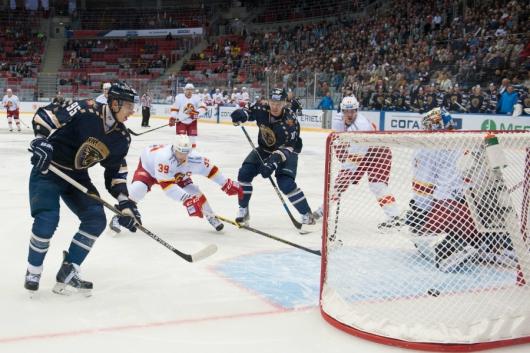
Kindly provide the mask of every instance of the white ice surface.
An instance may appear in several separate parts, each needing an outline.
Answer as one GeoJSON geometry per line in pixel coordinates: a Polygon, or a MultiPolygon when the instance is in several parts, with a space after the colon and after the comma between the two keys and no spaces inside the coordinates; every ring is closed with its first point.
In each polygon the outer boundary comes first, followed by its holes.
{"type": "MultiPolygon", "coordinates": [[[[82,267],[82,277],[95,282],[92,298],[59,296],[50,292],[61,260],[61,250],[66,249],[79,224],[76,218],[62,203],[60,224],[51,242],[38,295],[30,300],[23,286],[28,244],[32,221],[29,210],[28,183],[30,168],[27,146],[32,137],[31,131],[25,127],[23,133],[8,133],[3,119],[0,128],[0,227],[0,352],[54,352],[192,352],[388,352],[409,351],[380,345],[356,338],[334,328],[324,321],[317,306],[318,259],[283,244],[228,225],[222,233],[216,233],[205,220],[188,217],[183,207],[166,198],[157,186],[140,205],[145,226],[182,251],[191,252],[211,243],[217,244],[220,250],[208,260],[194,264],[187,263],[145,235],[126,232],[114,237],[107,231],[102,234],[82,267]],[[278,277],[280,282],[289,282],[289,288],[301,287],[306,305],[285,306],[255,288],[248,288],[247,270],[269,279],[278,277]],[[225,274],[221,269],[235,259],[250,266],[225,274]],[[264,254],[268,256],[266,266],[251,260],[264,254]]],[[[251,204],[251,226],[315,249],[320,248],[320,234],[302,236],[295,232],[269,182],[259,177],[254,181],[254,192],[251,204]]],[[[200,124],[198,150],[217,164],[225,175],[235,179],[240,165],[250,148],[240,128],[227,125],[200,124]]],[[[304,150],[300,156],[297,181],[314,209],[321,203],[323,189],[325,132],[303,132],[304,150]]],[[[216,184],[198,176],[194,180],[208,197],[215,212],[230,218],[235,217],[237,206],[235,198],[225,196],[216,184]]],[[[148,144],[171,142],[175,130],[166,128],[133,139],[128,159],[130,174],[135,170],[140,150],[148,144]]],[[[103,186],[102,169],[95,167],[89,172],[105,200],[113,201],[103,186]]],[[[498,352],[527,352],[529,348],[525,345],[494,350],[498,352]]],[[[133,118],[126,125],[141,132],[139,119],[133,118]]],[[[254,138],[257,133],[256,127],[247,127],[254,138]]],[[[153,119],[152,126],[164,123],[153,119]]]]}

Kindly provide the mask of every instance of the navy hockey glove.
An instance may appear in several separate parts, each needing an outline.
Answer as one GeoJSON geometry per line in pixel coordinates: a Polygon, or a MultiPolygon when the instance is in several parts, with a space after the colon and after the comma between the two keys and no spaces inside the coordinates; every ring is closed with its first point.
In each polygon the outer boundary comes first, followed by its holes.
{"type": "Polygon", "coordinates": [[[260,168],[260,174],[261,174],[263,178],[267,178],[271,176],[273,172],[277,169],[279,165],[282,160],[281,156],[277,153],[274,153],[265,160],[263,165],[260,168]]]}
{"type": "Polygon", "coordinates": [[[53,147],[47,139],[41,137],[35,139],[31,141],[30,146],[31,150],[33,154],[31,158],[31,164],[41,172],[43,173],[47,173],[50,164],[52,160],[53,154],[53,147]]]}
{"type": "Polygon", "coordinates": [[[122,226],[128,229],[132,232],[136,232],[137,229],[136,226],[137,223],[141,225],[142,224],[141,220],[141,216],[137,208],[137,204],[133,201],[129,199],[125,200],[119,201],[119,205],[116,205],[116,208],[122,212],[122,215],[118,216],[118,223],[122,226]]]}
{"type": "Polygon", "coordinates": [[[231,113],[231,118],[234,125],[237,126],[249,120],[249,114],[248,110],[244,109],[237,109],[231,113]]]}

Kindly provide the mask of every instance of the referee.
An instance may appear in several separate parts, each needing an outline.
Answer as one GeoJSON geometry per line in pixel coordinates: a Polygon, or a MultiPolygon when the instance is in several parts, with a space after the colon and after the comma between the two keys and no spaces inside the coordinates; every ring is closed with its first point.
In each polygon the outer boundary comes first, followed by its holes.
{"type": "Polygon", "coordinates": [[[149,89],[142,95],[141,99],[142,111],[142,127],[149,127],[150,109],[152,101],[152,98],[149,93],[149,89]]]}

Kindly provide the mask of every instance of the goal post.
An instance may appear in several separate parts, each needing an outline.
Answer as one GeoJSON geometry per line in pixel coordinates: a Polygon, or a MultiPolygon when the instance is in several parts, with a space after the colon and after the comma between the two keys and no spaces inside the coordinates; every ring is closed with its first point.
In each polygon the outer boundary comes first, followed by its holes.
{"type": "Polygon", "coordinates": [[[488,135],[484,132],[448,131],[442,132],[400,132],[332,133],[327,137],[320,302],[322,316],[331,324],[349,333],[378,342],[410,348],[437,351],[471,351],[492,348],[530,341],[530,272],[529,223],[530,133],[501,131],[488,135]]]}

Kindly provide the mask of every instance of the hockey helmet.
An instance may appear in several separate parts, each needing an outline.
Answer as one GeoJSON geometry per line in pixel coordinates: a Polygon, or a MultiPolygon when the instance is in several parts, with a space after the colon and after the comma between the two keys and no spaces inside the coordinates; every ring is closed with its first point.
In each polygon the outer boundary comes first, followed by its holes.
{"type": "Polygon", "coordinates": [[[180,152],[178,153],[188,154],[190,153],[192,149],[192,145],[188,136],[186,135],[176,135],[175,139],[173,143],[173,148],[174,152],[180,152]]]}
{"type": "Polygon", "coordinates": [[[340,105],[341,110],[358,110],[359,106],[359,103],[355,97],[351,96],[346,96],[348,97],[344,97],[341,102],[340,105]]]}
{"type": "Polygon", "coordinates": [[[116,100],[121,101],[125,101],[133,103],[137,103],[139,100],[136,90],[124,82],[116,82],[111,84],[108,93],[108,101],[116,100]]]}
{"type": "Polygon", "coordinates": [[[105,91],[105,89],[107,90],[111,88],[111,83],[109,82],[105,82],[102,87],[105,91]]]}
{"type": "Polygon", "coordinates": [[[273,88],[270,93],[270,100],[275,101],[282,101],[287,99],[287,95],[284,89],[282,88],[273,88]]]}
{"type": "Polygon", "coordinates": [[[195,89],[194,85],[191,83],[187,83],[184,88],[184,90],[191,90],[195,89]]]}

